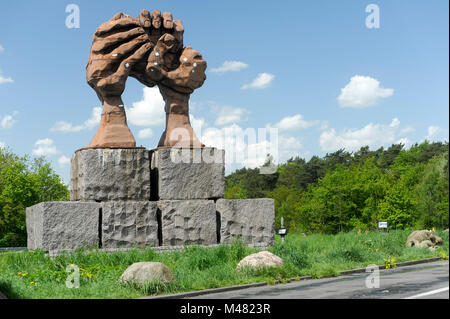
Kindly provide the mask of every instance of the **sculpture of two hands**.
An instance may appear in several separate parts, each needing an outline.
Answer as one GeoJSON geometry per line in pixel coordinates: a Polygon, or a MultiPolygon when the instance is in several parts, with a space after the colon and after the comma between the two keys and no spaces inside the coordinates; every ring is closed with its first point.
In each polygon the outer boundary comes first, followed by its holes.
{"type": "Polygon", "coordinates": [[[127,125],[125,111],[121,97],[128,76],[132,76],[145,85],[151,87],[157,85],[165,102],[166,122],[166,129],[159,142],[158,147],[185,147],[189,148],[204,147],[194,133],[189,120],[189,98],[191,93],[202,85],[206,78],[205,72],[206,63],[201,54],[190,47],[183,47],[183,38],[184,28],[180,20],[173,20],[171,13],[154,10],[151,15],[148,10],[143,10],[136,19],[122,13],[118,13],[110,20],[101,25],[95,32],[86,69],[88,83],[96,92],[103,105],[103,109],[100,126],[87,148],[118,147],[136,147],[136,142],[127,125]]]}

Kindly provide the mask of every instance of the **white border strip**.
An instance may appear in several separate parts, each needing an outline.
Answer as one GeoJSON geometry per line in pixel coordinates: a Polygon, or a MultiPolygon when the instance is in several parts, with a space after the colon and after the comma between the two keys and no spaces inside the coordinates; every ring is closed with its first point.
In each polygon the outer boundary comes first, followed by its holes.
{"type": "Polygon", "coordinates": [[[434,290],[424,293],[419,294],[405,298],[403,299],[414,299],[430,295],[436,294],[441,292],[448,291],[449,289],[449,287],[446,287],[442,288],[434,290]]]}

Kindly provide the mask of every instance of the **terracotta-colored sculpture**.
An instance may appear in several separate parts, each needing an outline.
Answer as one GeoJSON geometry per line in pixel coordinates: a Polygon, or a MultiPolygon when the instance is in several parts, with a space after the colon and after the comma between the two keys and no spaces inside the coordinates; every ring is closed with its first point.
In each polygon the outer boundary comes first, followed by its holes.
{"type": "Polygon", "coordinates": [[[149,11],[143,10],[136,19],[119,12],[109,21],[101,25],[95,32],[86,69],[88,83],[96,92],[103,105],[103,109],[100,126],[87,148],[116,147],[135,147],[135,140],[127,125],[125,110],[121,96],[124,90],[127,77],[131,76],[150,87],[157,85],[165,101],[166,127],[157,147],[204,147],[194,133],[189,120],[189,100],[190,94],[204,83],[205,78],[206,61],[202,59],[201,54],[190,47],[183,48],[183,38],[184,28],[180,20],[173,20],[171,13],[166,12],[162,14],[156,9],[150,16],[149,11]]]}

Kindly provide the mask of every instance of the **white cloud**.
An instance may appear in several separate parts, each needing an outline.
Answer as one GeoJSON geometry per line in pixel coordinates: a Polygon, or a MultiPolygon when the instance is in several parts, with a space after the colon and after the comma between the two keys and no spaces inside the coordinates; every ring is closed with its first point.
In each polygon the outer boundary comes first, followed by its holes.
{"type": "Polygon", "coordinates": [[[287,161],[289,158],[302,155],[300,151],[304,148],[301,142],[298,138],[292,137],[282,136],[280,135],[278,139],[279,155],[279,161],[282,162],[287,161]]]}
{"type": "Polygon", "coordinates": [[[270,86],[275,76],[273,74],[265,73],[260,73],[255,80],[253,80],[250,84],[246,84],[241,87],[242,90],[254,88],[255,89],[261,89],[266,88],[270,86]]]}
{"type": "Polygon", "coordinates": [[[2,45],[0,43],[0,53],[4,52],[4,49],[2,45]]]}
{"type": "Polygon", "coordinates": [[[33,149],[32,154],[38,156],[51,156],[59,153],[59,152],[54,144],[53,140],[49,139],[50,138],[47,138],[36,141],[35,145],[35,149],[33,149]]]}
{"type": "Polygon", "coordinates": [[[343,148],[349,151],[354,151],[359,149],[360,147],[368,145],[369,147],[376,148],[382,146],[386,146],[399,141],[407,141],[404,136],[400,136],[402,131],[400,125],[400,121],[396,118],[394,118],[389,125],[381,124],[373,124],[371,123],[360,129],[350,129],[344,130],[338,133],[334,128],[324,131],[320,136],[319,140],[322,151],[335,151],[341,148],[343,148]]]}
{"type": "Polygon", "coordinates": [[[189,115],[191,125],[196,135],[201,135],[202,130],[206,128],[207,126],[207,124],[204,118],[196,118],[191,112],[189,115]]]}
{"type": "Polygon", "coordinates": [[[75,125],[75,126],[71,123],[63,121],[59,121],[55,123],[53,127],[52,126],[51,131],[64,132],[62,133],[74,132],[78,132],[84,130],[90,130],[98,126],[99,122],[100,122],[102,109],[101,107],[94,107],[91,114],[91,117],[82,124],[80,125],[75,125]]]}
{"type": "Polygon", "coordinates": [[[221,67],[217,68],[213,68],[210,72],[215,73],[236,72],[237,72],[248,67],[248,64],[238,61],[225,61],[221,67]]]}
{"type": "Polygon", "coordinates": [[[64,167],[70,163],[70,158],[67,157],[63,155],[58,159],[58,163],[60,168],[64,167]]]}
{"type": "Polygon", "coordinates": [[[139,130],[137,136],[140,138],[145,139],[149,138],[153,136],[153,132],[150,128],[146,128],[146,129],[139,130]]]}
{"type": "Polygon", "coordinates": [[[0,149],[3,148],[7,147],[6,146],[6,144],[4,142],[0,141],[0,149]]]}
{"type": "Polygon", "coordinates": [[[320,124],[319,123],[319,121],[308,121],[304,120],[303,115],[299,114],[296,114],[296,115],[284,117],[284,118],[273,126],[277,128],[281,131],[294,131],[308,128],[312,126],[320,124]]]}
{"type": "Polygon", "coordinates": [[[12,78],[11,77],[7,77],[7,78],[2,76],[1,71],[0,74],[0,84],[9,83],[10,83],[14,82],[12,78]]]}
{"type": "Polygon", "coordinates": [[[15,111],[10,115],[6,115],[2,118],[0,122],[0,126],[4,129],[8,129],[13,127],[17,122],[18,121],[13,118],[19,113],[16,111],[15,111]]]}
{"type": "Polygon", "coordinates": [[[445,130],[444,129],[437,126],[434,126],[432,125],[428,127],[427,132],[428,133],[426,137],[425,138],[426,141],[432,142],[437,141],[444,137],[445,130]]]}
{"type": "Polygon", "coordinates": [[[368,76],[355,75],[351,78],[349,83],[345,87],[341,89],[341,93],[338,98],[338,101],[341,107],[364,108],[376,105],[380,98],[386,98],[392,96],[395,90],[388,88],[384,88],[380,87],[380,82],[377,80],[368,76]]]}
{"type": "Polygon", "coordinates": [[[233,124],[229,126],[220,128],[207,128],[199,139],[207,146],[214,147],[225,150],[225,164],[227,173],[244,166],[250,168],[260,167],[265,163],[267,154],[271,154],[275,164],[300,154],[300,152],[303,147],[301,142],[294,137],[282,136],[277,135],[278,129],[273,129],[274,134],[271,136],[271,130],[266,130],[264,135],[257,131],[260,129],[247,128],[243,128],[236,124],[233,124]]]}
{"type": "Polygon", "coordinates": [[[250,113],[245,109],[241,108],[235,108],[227,106],[225,106],[218,109],[218,116],[215,121],[215,125],[222,126],[229,124],[236,123],[246,120],[243,118],[246,114],[250,113]]]}
{"type": "Polygon", "coordinates": [[[165,113],[164,108],[165,104],[163,99],[157,87],[150,88],[146,86],[143,90],[143,96],[142,100],[133,103],[131,108],[126,108],[126,112],[128,121],[132,124],[138,126],[152,126],[150,127],[158,126],[164,124],[165,120],[165,113]]]}

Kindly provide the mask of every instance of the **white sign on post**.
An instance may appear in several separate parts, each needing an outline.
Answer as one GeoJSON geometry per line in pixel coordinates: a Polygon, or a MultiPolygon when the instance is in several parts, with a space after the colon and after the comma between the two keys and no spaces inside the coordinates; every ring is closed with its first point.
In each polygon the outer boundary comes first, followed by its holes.
{"type": "Polygon", "coordinates": [[[387,229],[388,227],[388,222],[386,221],[380,221],[382,222],[378,222],[378,228],[382,228],[387,229]]]}

